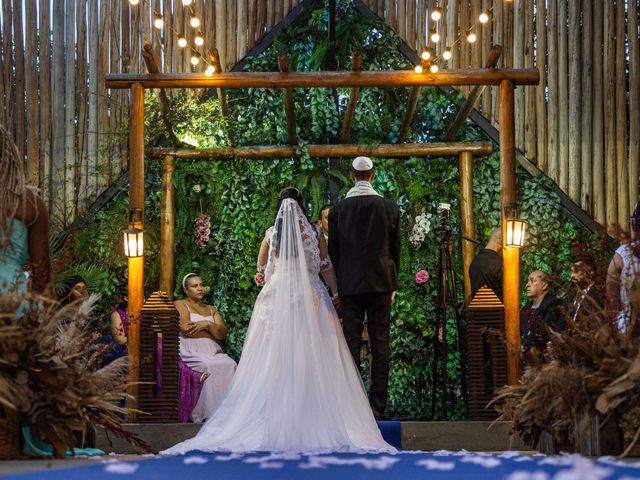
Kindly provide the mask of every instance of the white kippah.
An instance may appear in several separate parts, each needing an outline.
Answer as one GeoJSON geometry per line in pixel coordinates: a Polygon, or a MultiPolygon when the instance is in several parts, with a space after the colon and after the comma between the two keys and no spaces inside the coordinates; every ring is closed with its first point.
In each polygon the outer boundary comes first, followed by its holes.
{"type": "Polygon", "coordinates": [[[373,169],[373,164],[372,160],[368,157],[364,156],[358,156],[353,160],[352,165],[353,169],[357,171],[365,171],[373,169]]]}

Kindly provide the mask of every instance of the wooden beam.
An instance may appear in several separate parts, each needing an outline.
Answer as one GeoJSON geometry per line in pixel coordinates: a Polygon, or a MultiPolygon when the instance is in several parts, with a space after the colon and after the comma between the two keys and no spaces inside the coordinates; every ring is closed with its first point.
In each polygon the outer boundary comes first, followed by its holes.
{"type": "MultiPolygon", "coordinates": [[[[127,343],[129,374],[129,383],[128,392],[131,396],[126,405],[136,409],[138,400],[138,388],[140,359],[139,354],[140,320],[141,310],[144,303],[144,257],[128,257],[128,313],[129,323],[127,343]]],[[[129,129],[130,154],[129,173],[130,184],[129,197],[129,209],[144,209],[144,90],[142,84],[133,84],[131,90],[130,118],[129,129]]],[[[131,422],[135,421],[136,413],[128,415],[127,421],[131,422]]],[[[130,226],[138,228],[144,228],[143,222],[141,221],[130,226]]]]}
{"type": "Polygon", "coordinates": [[[505,206],[516,202],[516,180],[515,135],[514,84],[506,79],[500,86],[499,93],[500,154],[500,194],[503,237],[503,301],[505,312],[505,323],[507,347],[507,368],[508,382],[512,385],[518,382],[520,375],[520,332],[519,249],[505,246],[506,234],[505,235],[506,225],[505,206]]]}
{"type": "MultiPolygon", "coordinates": [[[[288,144],[293,145],[297,145],[296,119],[293,98],[293,91],[289,88],[282,88],[282,92],[284,97],[284,106],[286,115],[288,144]]],[[[282,52],[278,56],[278,63],[280,72],[285,73],[289,71],[287,58],[282,52]]]]}
{"type": "MultiPolygon", "coordinates": [[[[221,113],[227,125],[227,137],[230,145],[234,146],[234,140],[231,123],[228,111],[228,106],[226,92],[225,88],[217,88],[217,94],[221,113]]],[[[216,47],[210,48],[210,58],[217,73],[222,73],[223,71],[220,61],[219,53],[216,47]]]]}
{"type": "Polygon", "coordinates": [[[398,137],[397,143],[402,143],[405,139],[410,129],[410,127],[417,105],[419,98],[421,87],[415,85],[411,90],[411,91],[408,103],[407,109],[403,118],[398,137]]]}
{"type": "MultiPolygon", "coordinates": [[[[462,105],[459,111],[451,125],[445,137],[445,141],[452,141],[473,108],[474,108],[477,101],[485,90],[486,86],[482,86],[476,85],[471,91],[462,105]]],[[[489,69],[495,68],[502,53],[502,46],[498,45],[494,45],[489,54],[485,67],[489,69]]]]}
{"type": "Polygon", "coordinates": [[[106,88],[117,89],[129,88],[134,83],[140,83],[146,88],[318,88],[357,87],[377,87],[388,88],[410,86],[498,85],[504,80],[509,80],[515,85],[538,85],[540,78],[539,71],[535,68],[518,70],[514,69],[484,69],[442,70],[436,73],[426,72],[418,74],[413,71],[391,71],[333,72],[329,71],[281,73],[275,72],[230,72],[215,74],[211,77],[201,74],[106,74],[106,88]]]}
{"type": "Polygon", "coordinates": [[[173,181],[174,167],[175,162],[173,156],[166,156],[163,158],[162,173],[162,188],[161,201],[160,224],[160,291],[166,292],[170,298],[173,298],[174,282],[174,242],[175,220],[174,189],[173,181]]]}
{"type": "MultiPolygon", "coordinates": [[[[457,155],[461,152],[468,152],[474,155],[481,155],[490,154],[493,150],[492,144],[488,142],[466,143],[402,144],[385,144],[374,146],[351,144],[327,145],[307,145],[306,150],[311,157],[352,157],[360,155],[375,157],[398,158],[416,156],[457,155]]],[[[257,159],[264,158],[297,157],[303,156],[297,146],[250,146],[246,147],[222,148],[197,150],[191,149],[148,148],[145,153],[148,158],[163,158],[168,155],[182,159],[219,159],[250,158],[257,159]]]]}
{"type": "MultiPolygon", "coordinates": [[[[350,132],[356,108],[360,94],[360,87],[355,87],[351,89],[349,98],[343,121],[343,124],[341,132],[341,139],[342,143],[348,143],[350,139],[350,132]]],[[[356,72],[361,70],[361,53],[359,49],[354,49],[352,57],[352,71],[356,72]]]]}
{"type": "MultiPolygon", "coordinates": [[[[462,224],[462,235],[467,238],[474,239],[475,235],[473,187],[472,152],[465,151],[459,154],[460,194],[460,204],[462,224]]],[[[462,239],[462,246],[464,290],[465,305],[468,305],[471,300],[471,286],[469,274],[469,267],[475,255],[475,244],[468,240],[462,239]]]]}
{"type": "MultiPolygon", "coordinates": [[[[170,111],[168,98],[164,89],[159,89],[159,99],[160,111],[162,119],[168,134],[175,146],[181,146],[184,144],[176,136],[171,123],[169,112],[170,111]]],[[[145,43],[143,47],[142,54],[147,69],[150,74],[160,74],[160,69],[157,58],[156,58],[152,47],[149,43],[145,43]]]]}

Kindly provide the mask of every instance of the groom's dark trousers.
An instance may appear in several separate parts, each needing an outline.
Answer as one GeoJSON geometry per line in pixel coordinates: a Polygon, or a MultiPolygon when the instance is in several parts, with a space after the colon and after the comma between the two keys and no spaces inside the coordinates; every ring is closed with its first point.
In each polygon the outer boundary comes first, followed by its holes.
{"type": "Polygon", "coordinates": [[[384,415],[388,393],[389,365],[389,328],[391,305],[391,293],[365,293],[341,297],[342,306],[341,315],[343,322],[343,330],[352,356],[356,365],[360,365],[360,357],[363,327],[363,320],[366,316],[372,357],[371,374],[371,383],[369,395],[369,401],[376,416],[384,415]]]}

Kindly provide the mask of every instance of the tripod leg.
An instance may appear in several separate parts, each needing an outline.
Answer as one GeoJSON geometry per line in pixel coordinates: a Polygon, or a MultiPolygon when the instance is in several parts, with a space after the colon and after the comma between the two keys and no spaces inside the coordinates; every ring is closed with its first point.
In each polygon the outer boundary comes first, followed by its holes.
{"type": "MultiPolygon", "coordinates": [[[[436,408],[438,384],[440,383],[441,379],[439,371],[439,362],[441,350],[441,346],[439,340],[439,331],[442,327],[444,331],[444,324],[446,320],[446,313],[444,308],[444,296],[445,290],[443,281],[443,250],[441,245],[440,254],[438,264],[438,279],[439,281],[436,302],[436,311],[435,317],[436,321],[433,348],[432,379],[431,414],[432,421],[436,419],[436,408]]],[[[442,367],[442,380],[446,375],[446,357],[442,367]]]]}

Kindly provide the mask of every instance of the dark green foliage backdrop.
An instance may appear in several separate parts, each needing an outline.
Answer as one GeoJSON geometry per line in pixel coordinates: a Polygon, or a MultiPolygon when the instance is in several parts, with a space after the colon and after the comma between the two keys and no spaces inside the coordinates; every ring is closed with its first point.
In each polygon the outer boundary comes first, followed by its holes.
{"type": "MultiPolygon", "coordinates": [[[[313,220],[321,205],[330,202],[330,181],[338,181],[340,199],[348,187],[349,160],[312,159],[305,155],[305,143],[327,143],[337,137],[349,93],[348,89],[294,90],[301,159],[177,162],[175,175],[176,207],[176,295],[180,295],[178,284],[185,272],[198,271],[211,289],[208,299],[220,309],[230,329],[225,348],[236,360],[240,354],[251,311],[258,289],[252,282],[258,248],[264,232],[273,220],[277,195],[282,187],[295,184],[303,191],[313,220]],[[210,243],[203,248],[195,246],[194,220],[201,212],[211,216],[212,230],[210,243]]],[[[456,157],[401,160],[375,159],[378,174],[373,186],[385,196],[397,200],[402,209],[403,245],[400,287],[393,313],[391,332],[392,364],[389,413],[401,418],[425,418],[429,416],[431,370],[438,243],[433,227],[419,249],[407,241],[416,215],[422,212],[435,214],[438,202],[451,202],[454,237],[454,264],[462,297],[460,245],[459,180],[456,157]],[[422,268],[428,270],[433,278],[424,285],[415,285],[414,273],[422,268]]],[[[532,178],[523,170],[518,170],[518,193],[521,215],[530,221],[530,236],[522,255],[521,276],[524,284],[527,272],[541,268],[559,276],[559,285],[567,284],[572,240],[577,239],[594,249],[599,241],[566,220],[547,179],[540,176],[532,178]]],[[[126,219],[126,194],[121,195],[76,237],[71,253],[76,265],[98,265],[107,277],[100,285],[105,318],[126,264],[122,253],[120,231],[126,219]]],[[[338,69],[349,70],[352,47],[361,47],[363,69],[379,70],[412,68],[398,50],[399,41],[385,26],[360,17],[349,2],[339,2],[338,69]]],[[[229,90],[229,100],[233,121],[233,132],[237,145],[286,144],[286,125],[281,93],[276,90],[229,90]]],[[[321,69],[327,59],[326,30],[326,10],[318,9],[279,35],[273,47],[247,64],[247,71],[277,71],[277,52],[285,52],[296,71],[321,69]]],[[[410,89],[370,89],[362,90],[352,130],[351,142],[369,145],[396,141],[410,89]]],[[[226,145],[226,126],[219,114],[217,100],[207,94],[203,100],[193,92],[178,92],[171,98],[173,122],[180,140],[198,147],[226,145]]],[[[499,165],[497,153],[474,160],[474,188],[476,225],[479,239],[485,241],[499,221],[499,165]]],[[[424,142],[441,140],[455,113],[460,97],[434,88],[423,88],[409,141],[424,142]]],[[[147,166],[145,223],[146,292],[157,289],[159,259],[160,164],[150,161],[147,166]]],[[[147,96],[147,141],[162,144],[168,138],[159,119],[156,96],[147,96]]],[[[458,384],[459,355],[450,353],[447,366],[452,387],[449,397],[454,399],[450,411],[452,419],[464,417],[458,384]]],[[[465,140],[486,140],[475,126],[468,124],[459,136],[465,140]]],[[[454,319],[449,319],[448,331],[455,341],[454,319]]]]}

